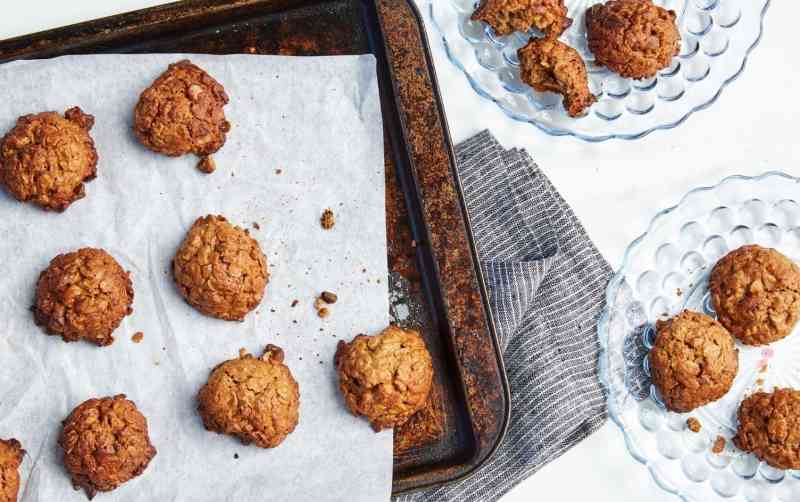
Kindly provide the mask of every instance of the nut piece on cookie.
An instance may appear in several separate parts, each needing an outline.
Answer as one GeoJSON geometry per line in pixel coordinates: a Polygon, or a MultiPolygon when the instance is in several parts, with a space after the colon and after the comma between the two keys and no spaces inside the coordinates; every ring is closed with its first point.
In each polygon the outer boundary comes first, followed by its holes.
{"type": "Polygon", "coordinates": [[[242,321],[249,312],[258,306],[262,299],[269,277],[267,260],[257,241],[250,236],[248,231],[233,225],[221,216],[210,215],[196,220],[175,255],[172,266],[175,283],[185,300],[203,314],[221,319],[242,321]]]}
{"type": "Polygon", "coordinates": [[[83,340],[102,346],[110,345],[114,340],[112,335],[124,317],[131,314],[134,295],[132,283],[129,275],[112,256],[102,249],[83,248],[73,252],[56,256],[39,276],[33,310],[35,322],[51,335],[61,336],[63,340],[69,342],[83,340]]]}
{"type": "Polygon", "coordinates": [[[416,331],[390,326],[375,336],[358,335],[350,344],[340,340],[335,359],[336,367],[338,371],[340,388],[348,407],[354,415],[367,417],[375,431],[402,425],[424,406],[432,387],[433,375],[432,360],[424,341],[416,331]]]}
{"type": "Polygon", "coordinates": [[[177,156],[192,153],[201,157],[207,157],[220,149],[226,141],[226,134],[230,129],[230,123],[226,120],[223,107],[228,103],[229,99],[223,87],[202,69],[187,60],[183,60],[173,64],[142,93],[134,111],[134,131],[140,142],[146,147],[158,153],[170,156],[177,156]]]}
{"type": "Polygon", "coordinates": [[[733,441],[738,448],[744,451],[753,453],[761,460],[778,469],[800,469],[800,391],[791,389],[776,389],[773,393],[758,392],[746,398],[741,404],[738,411],[738,429],[733,441]]]}
{"type": "Polygon", "coordinates": [[[69,205],[85,196],[85,182],[95,179],[98,157],[93,140],[89,133],[95,119],[90,115],[84,114],[80,108],[75,107],[66,111],[63,117],[55,112],[46,112],[20,117],[13,128],[0,140],[0,183],[18,200],[23,202],[30,201],[47,210],[60,212],[66,210],[69,205]]]}
{"type": "Polygon", "coordinates": [[[278,446],[297,426],[299,418],[299,387],[288,367],[283,363],[284,353],[279,347],[269,344],[261,358],[256,358],[242,350],[239,358],[223,362],[213,370],[207,382],[200,390],[198,396],[198,409],[206,429],[214,432],[236,436],[245,444],[253,443],[262,448],[272,448],[278,446]]]}
{"type": "Polygon", "coordinates": [[[22,462],[23,456],[25,453],[20,444],[16,439],[10,439],[6,440],[0,439],[0,502],[17,502],[20,480],[18,469],[22,462]]]}
{"type": "Polygon", "coordinates": [[[526,45],[518,50],[518,56],[521,67],[521,79],[536,90],[542,92],[554,92],[562,95],[564,107],[568,115],[572,117],[579,116],[596,101],[596,97],[589,90],[587,73],[585,64],[576,50],[557,40],[545,39],[531,39],[526,45]]]}
{"type": "Polygon", "coordinates": [[[684,413],[719,399],[728,392],[738,371],[738,351],[735,347],[734,339],[723,326],[713,319],[705,315],[687,310],[675,317],[666,321],[658,321],[656,325],[657,335],[654,347],[649,354],[649,358],[652,380],[667,408],[672,411],[684,413]]]}
{"type": "Polygon", "coordinates": [[[777,251],[755,245],[747,245],[734,250],[717,262],[710,275],[709,288],[713,305],[721,324],[743,343],[749,345],[765,345],[779,340],[790,334],[800,317],[800,268],[791,260],[777,251]]]}
{"type": "Polygon", "coordinates": [[[116,396],[88,400],[76,407],[64,421],[59,443],[63,451],[64,464],[71,477],[72,483],[76,490],[83,489],[90,500],[98,492],[109,492],[143,473],[156,452],[149,439],[147,420],[139,411],[134,403],[121,394],[116,396]]]}
{"type": "Polygon", "coordinates": [[[572,24],[572,20],[567,16],[567,9],[563,0],[482,0],[479,6],[470,18],[477,21],[482,21],[490,25],[496,35],[501,36],[506,36],[516,31],[525,32],[534,27],[543,33],[549,38],[557,38],[572,24]]]}
{"type": "Polygon", "coordinates": [[[595,62],[626,78],[643,79],[654,76],[658,71],[669,66],[680,50],[680,34],[676,24],[676,13],[656,5],[650,0],[611,0],[603,4],[597,4],[589,8],[586,13],[586,25],[589,50],[595,55],[595,62]]]}

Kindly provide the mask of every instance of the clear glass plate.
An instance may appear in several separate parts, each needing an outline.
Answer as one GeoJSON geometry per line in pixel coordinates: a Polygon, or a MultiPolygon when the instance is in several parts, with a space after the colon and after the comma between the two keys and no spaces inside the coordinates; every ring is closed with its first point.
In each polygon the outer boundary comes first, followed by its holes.
{"type": "Polygon", "coordinates": [[[654,343],[654,322],[688,308],[714,316],[707,289],[708,274],[718,259],[735,248],[752,243],[777,249],[795,261],[800,260],[800,179],[781,173],[767,173],[757,177],[733,176],[712,187],[697,188],[685,196],[678,205],[657,214],[644,235],[635,240],[626,251],[621,269],[613,277],[607,289],[607,305],[597,328],[601,343],[600,376],[606,388],[609,414],[622,430],[630,453],[649,470],[659,486],[691,502],[736,501],[800,501],[800,472],[777,470],[736,449],[731,440],[736,431],[736,412],[742,399],[757,389],[770,390],[775,386],[800,388],[800,327],[783,340],[764,347],[749,347],[738,343],[740,368],[730,392],[720,400],[684,415],[666,411],[650,381],[646,355],[654,343]],[[689,416],[698,418],[703,426],[700,434],[687,431],[686,421],[689,416]],[[711,453],[711,446],[718,435],[726,439],[726,446],[722,454],[711,453]]]}
{"type": "Polygon", "coordinates": [[[493,101],[513,119],[530,123],[551,135],[572,135],[588,141],[603,141],[611,138],[636,139],[658,129],[667,129],[679,125],[690,115],[714,102],[724,87],[741,73],[750,52],[761,38],[763,17],[770,0],[654,0],[656,4],[676,11],[682,39],[681,53],[670,66],[649,80],[624,79],[595,64],[586,42],[584,16],[586,9],[601,0],[565,0],[574,23],[560,38],[579,51],[587,63],[591,90],[598,96],[598,102],[581,118],[571,118],[563,110],[560,95],[535,91],[521,81],[516,51],[532,36],[541,36],[534,31],[497,38],[487,24],[469,19],[476,6],[476,0],[432,0],[430,6],[431,16],[440,33],[449,59],[462,70],[478,94],[493,101]]]}

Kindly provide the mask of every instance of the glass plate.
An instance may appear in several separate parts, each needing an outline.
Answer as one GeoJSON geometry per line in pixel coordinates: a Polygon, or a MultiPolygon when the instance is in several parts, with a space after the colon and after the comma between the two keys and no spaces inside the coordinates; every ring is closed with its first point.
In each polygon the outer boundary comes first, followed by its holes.
{"type": "Polygon", "coordinates": [[[716,261],[729,251],[749,243],[775,248],[796,261],[800,260],[800,179],[774,172],[755,177],[733,176],[712,187],[697,188],[685,196],[678,205],[657,214],[646,232],[627,248],[621,268],[611,280],[607,290],[607,306],[597,327],[601,343],[600,374],[607,391],[609,415],[622,429],[628,449],[635,459],[646,465],[656,482],[667,491],[693,502],[736,501],[800,501],[800,472],[777,470],[736,449],[731,440],[736,430],[736,412],[742,399],[756,389],[770,390],[775,386],[800,387],[800,327],[783,340],[764,347],[749,347],[738,343],[740,368],[731,390],[720,400],[686,414],[667,412],[650,382],[647,354],[654,341],[654,321],[687,308],[713,315],[707,288],[708,276],[716,261]],[[686,419],[691,416],[698,418],[703,426],[699,434],[686,430],[686,419]],[[726,446],[722,454],[711,453],[711,446],[718,435],[726,439],[726,446]]]}
{"type": "Polygon", "coordinates": [[[477,93],[493,101],[512,119],[531,123],[550,135],[572,135],[588,141],[603,141],[611,138],[636,139],[656,130],[675,127],[693,113],[712,104],[725,86],[739,75],[744,68],[748,55],[760,39],[763,17],[770,0],[655,0],[656,4],[676,11],[682,39],[681,53],[670,66],[651,79],[640,81],[622,78],[594,64],[586,43],[584,17],[586,9],[600,0],[565,0],[574,23],[560,38],[579,51],[587,63],[591,90],[598,96],[598,102],[581,118],[571,118],[564,112],[559,94],[535,91],[520,80],[516,50],[525,44],[530,36],[540,36],[537,32],[515,33],[506,37],[496,37],[486,24],[469,19],[476,6],[475,0],[432,0],[430,5],[431,17],[441,36],[449,59],[462,70],[477,93]]]}

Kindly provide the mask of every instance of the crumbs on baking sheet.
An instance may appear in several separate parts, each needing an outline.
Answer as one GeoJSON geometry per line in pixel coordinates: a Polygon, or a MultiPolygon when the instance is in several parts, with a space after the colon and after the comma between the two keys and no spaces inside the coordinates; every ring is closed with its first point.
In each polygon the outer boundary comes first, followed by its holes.
{"type": "Polygon", "coordinates": [[[333,228],[335,224],[335,216],[332,210],[329,208],[324,210],[321,216],[320,221],[322,228],[326,230],[329,230],[333,228]]]}
{"type": "Polygon", "coordinates": [[[686,422],[687,428],[691,431],[695,433],[699,433],[702,428],[702,425],[698,419],[694,417],[689,417],[686,422]]]}
{"type": "Polygon", "coordinates": [[[717,436],[713,444],[711,451],[715,454],[719,454],[723,452],[725,448],[726,442],[725,438],[721,436],[717,436]]]}
{"type": "Polygon", "coordinates": [[[131,338],[131,340],[135,343],[139,343],[143,340],[144,336],[144,332],[139,331],[139,332],[134,333],[131,338]]]}

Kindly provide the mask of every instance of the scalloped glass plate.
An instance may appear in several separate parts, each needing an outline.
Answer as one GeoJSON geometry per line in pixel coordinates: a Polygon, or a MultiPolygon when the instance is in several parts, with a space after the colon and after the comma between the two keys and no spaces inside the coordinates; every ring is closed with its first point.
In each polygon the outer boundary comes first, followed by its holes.
{"type": "Polygon", "coordinates": [[[732,388],[722,399],[686,414],[667,412],[650,381],[646,355],[654,342],[654,321],[688,309],[715,315],[709,301],[707,283],[711,267],[726,253],[740,246],[753,243],[777,249],[795,261],[800,260],[800,179],[781,173],[767,173],[757,177],[733,176],[712,187],[699,188],[688,193],[678,205],[657,214],[645,233],[627,247],[621,268],[610,281],[607,291],[607,305],[597,328],[601,344],[600,377],[606,389],[609,414],[622,430],[630,453],[647,467],[658,484],[666,490],[692,502],[712,502],[725,500],[759,502],[800,501],[800,472],[778,470],[735,448],[731,440],[736,430],[736,411],[744,396],[758,389],[771,390],[774,386],[800,388],[800,327],[783,340],[764,347],[749,347],[738,343],[740,367],[732,388]],[[703,426],[699,434],[687,430],[686,421],[689,416],[698,418],[703,426]],[[719,435],[727,441],[724,451],[717,455],[710,450],[719,435]]]}
{"type": "Polygon", "coordinates": [[[432,0],[430,6],[431,16],[440,33],[449,59],[462,70],[477,93],[493,101],[512,119],[531,123],[550,135],[572,135],[588,141],[603,141],[611,138],[636,139],[658,129],[667,129],[679,125],[690,115],[714,102],[724,87],[741,73],[750,52],[760,39],[763,18],[770,0],[654,0],[657,4],[676,11],[682,39],[681,51],[670,67],[647,80],[624,79],[595,64],[586,42],[584,16],[586,8],[600,0],[565,0],[574,23],[560,38],[579,51],[587,63],[591,90],[598,96],[598,102],[581,118],[571,118],[564,112],[560,95],[535,91],[520,80],[516,51],[532,36],[541,36],[536,32],[516,33],[506,37],[497,37],[487,25],[469,19],[476,6],[476,0],[432,0]]]}

